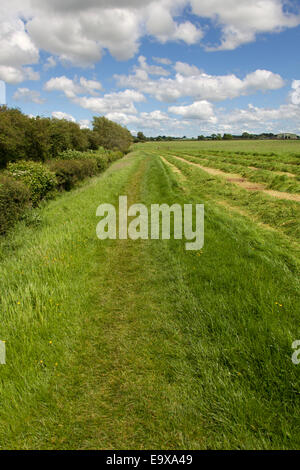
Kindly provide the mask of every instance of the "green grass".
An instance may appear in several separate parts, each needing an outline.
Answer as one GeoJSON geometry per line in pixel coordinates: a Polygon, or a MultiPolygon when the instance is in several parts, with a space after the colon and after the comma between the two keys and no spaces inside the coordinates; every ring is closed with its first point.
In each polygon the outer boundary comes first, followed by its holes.
{"type": "MultiPolygon", "coordinates": [[[[291,343],[299,338],[299,255],[295,248],[295,234],[265,229],[249,218],[229,211],[217,205],[222,184],[197,169],[166,157],[183,171],[186,178],[184,183],[156,155],[156,145],[140,147],[132,154],[80,188],[51,202],[40,210],[41,225],[36,227],[19,224],[14,232],[2,241],[0,275],[2,280],[0,338],[7,340],[7,365],[0,368],[0,449],[299,449],[299,370],[291,361],[291,343]],[[96,237],[96,207],[103,202],[117,203],[118,195],[128,194],[130,202],[159,203],[206,203],[205,247],[201,252],[186,252],[183,241],[99,241],[96,237]]],[[[249,211],[262,206],[267,215],[270,199],[254,199],[249,211]]],[[[285,200],[280,212],[293,210],[285,200]]],[[[244,196],[237,190],[237,203],[239,207],[244,196]]]]}
{"type": "MultiPolygon", "coordinates": [[[[220,142],[215,150],[212,142],[212,149],[209,142],[191,143],[185,143],[179,142],[177,146],[164,144],[154,149],[154,145],[144,144],[143,149],[156,153],[159,148],[159,153],[166,156],[180,156],[192,162],[199,163],[204,166],[219,169],[226,172],[238,174],[250,181],[265,184],[266,189],[270,189],[279,191],[300,194],[300,154],[282,153],[285,142],[273,142],[266,147],[266,141],[260,141],[256,143],[257,150],[260,149],[260,152],[253,152],[254,148],[249,141],[247,146],[241,144],[242,150],[237,151],[236,142],[232,142],[232,151],[228,150],[231,148],[226,142],[220,142]],[[271,152],[265,153],[267,148],[276,150],[277,153],[271,152]]],[[[286,146],[285,151],[290,147],[286,146]]]]}
{"type": "MultiPolygon", "coordinates": [[[[167,160],[178,168],[185,175],[188,180],[187,188],[191,194],[196,194],[200,193],[206,200],[212,200],[216,202],[226,202],[234,208],[244,211],[250,215],[252,219],[262,223],[289,237],[289,243],[293,240],[298,242],[300,234],[300,207],[298,202],[277,199],[257,191],[250,192],[224,180],[224,178],[212,176],[199,168],[192,166],[173,157],[165,156],[167,160]]],[[[293,250],[299,254],[299,244],[293,246],[293,250]]]]}
{"type": "Polygon", "coordinates": [[[292,141],[268,140],[236,140],[231,141],[206,141],[184,142],[186,141],[146,143],[149,149],[160,149],[158,150],[174,149],[177,151],[183,150],[188,152],[195,151],[209,151],[255,153],[259,154],[264,153],[274,153],[277,155],[288,154],[286,153],[300,155],[300,140],[292,141]]]}

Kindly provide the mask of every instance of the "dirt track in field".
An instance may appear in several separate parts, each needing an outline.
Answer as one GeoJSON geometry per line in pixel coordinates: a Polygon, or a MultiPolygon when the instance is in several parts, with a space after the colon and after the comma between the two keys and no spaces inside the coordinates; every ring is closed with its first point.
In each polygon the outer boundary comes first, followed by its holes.
{"type": "Polygon", "coordinates": [[[183,179],[187,179],[185,177],[179,169],[180,168],[178,168],[163,157],[161,155],[160,157],[166,165],[167,165],[176,173],[183,179]]]}
{"type": "Polygon", "coordinates": [[[192,162],[180,157],[174,155],[174,159],[175,158],[186,163],[190,165],[195,166],[201,169],[207,173],[215,176],[219,176],[223,178],[227,181],[237,185],[249,191],[259,191],[270,196],[280,199],[293,201],[300,202],[300,195],[284,192],[266,189],[265,185],[261,183],[256,183],[250,182],[244,178],[240,175],[232,173],[227,173],[221,170],[203,166],[197,163],[192,162]]]}

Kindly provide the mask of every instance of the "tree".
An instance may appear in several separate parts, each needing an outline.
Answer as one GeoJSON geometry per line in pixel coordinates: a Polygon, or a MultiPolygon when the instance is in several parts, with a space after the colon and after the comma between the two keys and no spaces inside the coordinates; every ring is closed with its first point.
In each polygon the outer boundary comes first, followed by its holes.
{"type": "Polygon", "coordinates": [[[55,158],[61,153],[67,150],[85,151],[89,149],[93,150],[97,150],[100,145],[111,150],[119,150],[123,152],[127,152],[133,140],[129,131],[120,125],[105,118],[94,118],[94,129],[81,129],[78,124],[64,119],[60,120],[56,118],[40,118],[42,117],[31,118],[23,113],[18,109],[0,106],[0,168],[5,168],[8,162],[14,162],[18,160],[23,160],[44,161],[48,159],[55,158]]]}
{"type": "Polygon", "coordinates": [[[51,141],[50,150],[51,155],[54,159],[58,156],[58,154],[72,148],[71,144],[70,135],[68,131],[68,121],[64,120],[60,120],[55,118],[51,119],[50,132],[50,143],[51,141]]]}
{"type": "Polygon", "coordinates": [[[26,143],[26,155],[28,159],[35,161],[44,161],[49,158],[50,148],[50,121],[49,119],[37,117],[29,119],[27,124],[25,133],[26,143]]]}
{"type": "Polygon", "coordinates": [[[143,142],[147,140],[146,136],[142,133],[144,132],[138,132],[137,135],[137,140],[141,142],[143,142]]]}
{"type": "Polygon", "coordinates": [[[93,122],[93,129],[97,137],[97,142],[99,146],[102,146],[107,149],[113,150],[115,149],[124,152],[128,151],[133,139],[131,133],[125,128],[118,124],[103,117],[94,117],[93,122]]]}
{"type": "Polygon", "coordinates": [[[80,151],[85,151],[88,149],[89,143],[88,139],[85,133],[80,129],[79,125],[73,122],[68,122],[70,141],[72,149],[80,151]]]}
{"type": "Polygon", "coordinates": [[[251,138],[250,134],[247,132],[243,132],[242,137],[243,139],[247,139],[251,138]]]}
{"type": "Polygon", "coordinates": [[[97,135],[95,132],[90,129],[86,128],[88,129],[82,129],[81,133],[82,132],[86,137],[88,142],[88,149],[93,150],[97,150],[99,146],[98,144],[98,140],[97,135]]]}
{"type": "Polygon", "coordinates": [[[5,167],[8,162],[26,158],[26,131],[28,124],[29,118],[21,113],[21,111],[17,109],[10,109],[5,106],[0,106],[0,167],[5,167]]]}

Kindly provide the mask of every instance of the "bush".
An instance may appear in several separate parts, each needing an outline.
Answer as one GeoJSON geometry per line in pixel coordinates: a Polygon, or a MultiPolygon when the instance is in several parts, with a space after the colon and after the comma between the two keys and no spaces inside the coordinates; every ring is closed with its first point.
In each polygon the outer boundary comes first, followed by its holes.
{"type": "Polygon", "coordinates": [[[0,179],[0,234],[6,233],[9,228],[20,218],[30,203],[30,191],[22,182],[16,181],[12,178],[1,174],[0,179]]]}
{"type": "Polygon", "coordinates": [[[72,189],[78,181],[82,180],[87,177],[90,177],[94,175],[98,172],[97,164],[95,159],[89,158],[90,159],[74,160],[56,160],[48,161],[47,165],[51,171],[55,173],[59,189],[68,191],[72,189]]]}
{"type": "Polygon", "coordinates": [[[52,193],[58,184],[54,173],[52,173],[44,164],[30,161],[21,161],[14,163],[9,163],[7,169],[7,174],[15,179],[23,182],[30,189],[30,197],[33,205],[37,205],[39,201],[52,193]]]}
{"type": "Polygon", "coordinates": [[[88,152],[82,152],[75,150],[66,150],[66,151],[59,153],[57,157],[58,160],[78,160],[83,158],[87,158],[86,155],[90,156],[91,154],[88,152]]]}
{"type": "Polygon", "coordinates": [[[109,152],[108,156],[108,160],[110,163],[122,158],[123,157],[123,153],[121,151],[115,150],[117,151],[113,151],[109,152]]]}
{"type": "MultiPolygon", "coordinates": [[[[105,171],[108,166],[109,162],[112,161],[109,156],[111,152],[105,151],[102,147],[96,152],[80,152],[72,150],[68,150],[64,152],[62,152],[59,156],[61,160],[82,160],[93,159],[97,164],[97,168],[99,172],[105,171]]],[[[121,155],[122,157],[122,152],[121,155]]]]}
{"type": "Polygon", "coordinates": [[[102,172],[106,170],[109,164],[109,161],[107,156],[106,155],[96,154],[95,157],[94,156],[97,166],[98,172],[102,172]]]}

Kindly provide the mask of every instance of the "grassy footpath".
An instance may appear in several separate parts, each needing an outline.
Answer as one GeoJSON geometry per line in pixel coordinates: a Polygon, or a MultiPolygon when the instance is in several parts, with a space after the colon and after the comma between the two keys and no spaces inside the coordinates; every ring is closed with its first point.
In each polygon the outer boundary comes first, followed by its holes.
{"type": "Polygon", "coordinates": [[[170,169],[158,157],[148,156],[140,151],[115,164],[103,175],[77,190],[49,203],[42,211],[42,226],[36,229],[20,225],[8,241],[9,247],[2,243],[0,276],[2,280],[0,338],[7,341],[7,365],[0,368],[0,448],[75,449],[120,449],[299,448],[299,369],[291,363],[291,343],[299,337],[298,317],[299,307],[298,262],[278,235],[264,230],[238,216],[230,215],[205,198],[205,187],[196,187],[189,172],[185,191],[170,169]],[[98,241],[95,234],[97,205],[104,202],[116,203],[119,194],[128,194],[130,202],[159,203],[206,202],[206,243],[202,252],[185,252],[183,241],[98,241]]]}

